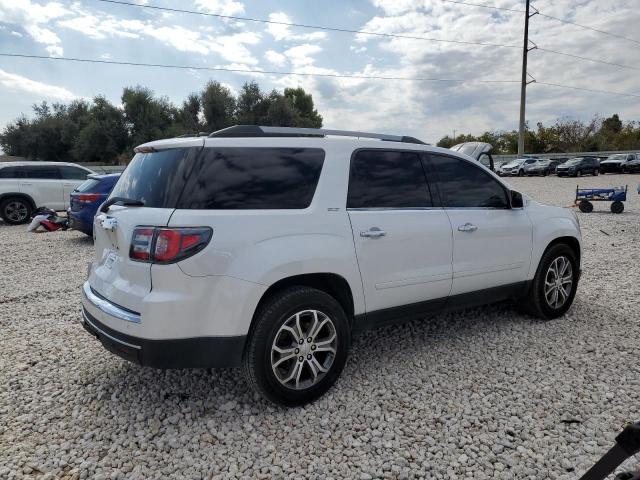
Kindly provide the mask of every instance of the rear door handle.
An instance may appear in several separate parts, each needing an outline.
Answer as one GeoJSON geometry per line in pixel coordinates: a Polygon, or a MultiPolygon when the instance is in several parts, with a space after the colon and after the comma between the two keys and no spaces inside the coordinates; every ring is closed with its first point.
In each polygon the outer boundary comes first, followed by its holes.
{"type": "Polygon", "coordinates": [[[477,226],[468,222],[463,225],[461,225],[458,227],[458,231],[465,232],[472,232],[477,230],[478,228],[477,226]]]}
{"type": "Polygon", "coordinates": [[[378,238],[382,237],[386,235],[386,232],[377,227],[372,227],[367,231],[361,231],[360,234],[361,237],[374,238],[378,238]]]}

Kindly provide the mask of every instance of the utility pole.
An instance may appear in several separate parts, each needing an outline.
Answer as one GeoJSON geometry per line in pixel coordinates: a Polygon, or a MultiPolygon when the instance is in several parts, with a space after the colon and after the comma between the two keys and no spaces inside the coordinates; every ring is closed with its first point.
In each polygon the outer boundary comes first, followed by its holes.
{"type": "Polygon", "coordinates": [[[530,16],[530,0],[526,0],[525,21],[524,32],[523,49],[522,68],[521,87],[520,110],[518,145],[518,156],[524,155],[525,116],[526,98],[526,90],[527,84],[536,80],[527,81],[527,61],[528,51],[534,48],[536,48],[535,43],[533,48],[529,48],[528,30],[529,30],[529,18],[539,12],[534,7],[535,12],[530,16]]]}
{"type": "Polygon", "coordinates": [[[454,128],[453,133],[453,141],[455,142],[456,135],[456,131],[454,128]]]}

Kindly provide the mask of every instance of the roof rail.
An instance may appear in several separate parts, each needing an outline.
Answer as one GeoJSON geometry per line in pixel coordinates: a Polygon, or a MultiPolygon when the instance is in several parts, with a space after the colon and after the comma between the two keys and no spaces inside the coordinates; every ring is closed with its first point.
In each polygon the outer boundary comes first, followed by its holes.
{"type": "Polygon", "coordinates": [[[252,125],[236,125],[209,134],[209,138],[226,137],[323,137],[328,135],[335,136],[342,136],[377,139],[387,141],[420,144],[426,144],[420,140],[413,137],[352,131],[309,128],[287,127],[258,126],[252,125]]]}
{"type": "Polygon", "coordinates": [[[196,133],[187,133],[180,135],[174,138],[186,138],[199,137],[208,136],[211,134],[208,132],[198,132],[196,133]]]}

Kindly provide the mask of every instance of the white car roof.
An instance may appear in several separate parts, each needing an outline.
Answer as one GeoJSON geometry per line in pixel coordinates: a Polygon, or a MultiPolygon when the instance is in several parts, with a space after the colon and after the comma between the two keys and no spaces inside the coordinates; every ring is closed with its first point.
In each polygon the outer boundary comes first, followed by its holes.
{"type": "Polygon", "coordinates": [[[75,163],[67,162],[60,162],[38,161],[16,161],[12,162],[0,162],[0,168],[10,166],[45,166],[49,165],[62,166],[71,166],[81,168],[85,170],[93,172],[90,168],[75,163]]]}

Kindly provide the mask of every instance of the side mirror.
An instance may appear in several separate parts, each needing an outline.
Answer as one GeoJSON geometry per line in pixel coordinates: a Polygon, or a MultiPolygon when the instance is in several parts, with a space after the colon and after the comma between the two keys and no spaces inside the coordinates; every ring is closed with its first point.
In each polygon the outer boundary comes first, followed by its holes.
{"type": "Polygon", "coordinates": [[[524,204],[523,203],[523,199],[522,194],[516,191],[512,190],[511,192],[510,190],[510,204],[511,208],[523,208],[524,204]]]}

